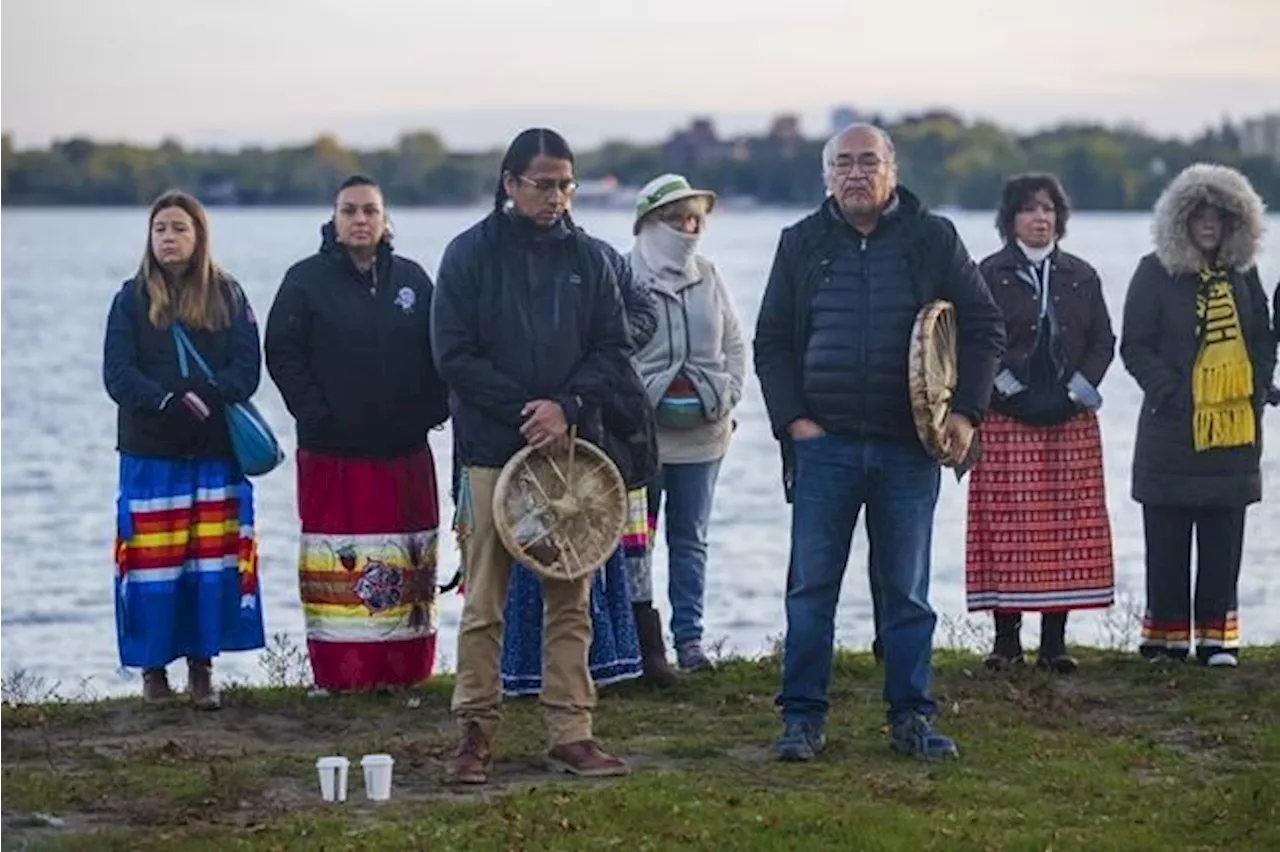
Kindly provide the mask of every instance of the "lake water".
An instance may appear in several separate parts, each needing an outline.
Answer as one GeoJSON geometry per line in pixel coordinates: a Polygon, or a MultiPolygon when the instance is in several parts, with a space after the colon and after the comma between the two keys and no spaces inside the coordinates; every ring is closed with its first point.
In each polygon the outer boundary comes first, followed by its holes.
{"type": "MultiPolygon", "coordinates": [[[[108,304],[121,281],[134,272],[146,232],[144,210],[4,210],[2,224],[2,334],[0,338],[2,453],[0,564],[2,664],[6,672],[19,665],[65,686],[88,676],[102,694],[137,690],[139,679],[118,670],[112,602],[115,477],[115,412],[101,381],[102,336],[108,304]]],[[[706,614],[706,636],[742,653],[760,653],[784,628],[782,593],[787,563],[789,516],[780,488],[778,451],[769,431],[757,382],[752,375],[740,413],[740,425],[722,471],[712,524],[706,614]]],[[[1110,641],[1119,622],[1135,638],[1125,613],[1143,601],[1143,547],[1140,511],[1127,495],[1139,390],[1117,359],[1101,388],[1105,398],[1102,421],[1119,594],[1130,606],[1071,618],[1072,640],[1099,645],[1110,641]]],[[[259,317],[265,317],[282,274],[292,262],[316,250],[324,209],[218,210],[212,212],[213,245],[217,259],[242,282],[259,317]]],[[[1245,642],[1280,641],[1280,416],[1273,410],[1263,428],[1268,444],[1263,463],[1267,501],[1250,509],[1240,594],[1245,642]]],[[[297,524],[292,461],[256,484],[266,628],[300,642],[304,634],[295,570],[297,524]]],[[[717,212],[703,249],[720,266],[748,332],[752,328],[779,231],[804,211],[717,212]]],[[[1081,214],[1073,217],[1066,246],[1100,270],[1117,330],[1126,285],[1137,261],[1151,247],[1149,215],[1081,214]]],[[[934,538],[932,602],[948,626],[940,626],[938,642],[985,627],[988,619],[965,614],[963,565],[965,487],[945,477],[934,538]]],[[[483,214],[476,210],[406,210],[393,213],[398,248],[433,274],[447,241],[483,214]]],[[[837,640],[851,646],[866,646],[872,633],[865,567],[865,535],[859,531],[838,617],[837,640]]],[[[583,210],[578,221],[624,251],[630,244],[630,219],[624,212],[583,210]]],[[[973,255],[980,258],[998,247],[990,213],[961,213],[954,218],[973,255]]],[[[257,401],[292,452],[294,427],[265,371],[257,401]]],[[[461,598],[449,593],[440,602],[442,663],[452,668],[461,598]]],[[[255,682],[265,679],[256,654],[227,654],[218,663],[219,675],[255,682]]],[[[1272,217],[1260,268],[1269,290],[1280,275],[1280,217],[1272,217]]],[[[444,494],[440,576],[451,577],[458,556],[446,524],[452,510],[444,494]]],[[[450,440],[447,431],[433,434],[432,447],[443,482],[448,480],[450,440]]],[[[665,553],[659,544],[656,583],[665,590],[665,553]]]]}

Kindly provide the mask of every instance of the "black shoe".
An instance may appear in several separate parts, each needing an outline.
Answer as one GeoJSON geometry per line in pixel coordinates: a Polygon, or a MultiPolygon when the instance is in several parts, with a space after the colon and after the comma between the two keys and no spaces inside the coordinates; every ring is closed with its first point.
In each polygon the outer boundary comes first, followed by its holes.
{"type": "Polygon", "coordinates": [[[1047,612],[1042,614],[1041,639],[1037,662],[1038,669],[1064,675],[1074,674],[1078,669],[1078,662],[1067,653],[1065,638],[1065,628],[1068,612],[1062,612],[1047,612]]]}
{"type": "Polygon", "coordinates": [[[1065,653],[1050,657],[1038,656],[1036,665],[1037,669],[1061,675],[1074,675],[1078,669],[1078,660],[1065,653]]]}
{"type": "Polygon", "coordinates": [[[993,652],[987,656],[984,662],[986,668],[990,671],[996,672],[1003,671],[1012,671],[1019,670],[1025,667],[1025,657],[1020,653],[1012,657],[1005,656],[993,650],[993,652]]]}
{"type": "Polygon", "coordinates": [[[1023,668],[1025,663],[1020,637],[1020,632],[1022,620],[1021,613],[997,612],[994,614],[995,630],[995,638],[993,650],[987,657],[985,663],[987,669],[993,671],[1007,671],[1023,668]]]}

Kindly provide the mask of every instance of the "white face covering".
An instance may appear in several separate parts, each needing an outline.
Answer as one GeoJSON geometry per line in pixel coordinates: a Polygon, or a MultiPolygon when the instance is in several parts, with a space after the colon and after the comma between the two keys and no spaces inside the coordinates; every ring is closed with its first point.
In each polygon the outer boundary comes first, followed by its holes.
{"type": "Polygon", "coordinates": [[[693,259],[701,236],[700,234],[690,234],[672,227],[661,220],[644,225],[636,239],[636,248],[649,268],[661,275],[689,276],[695,274],[693,259]]]}

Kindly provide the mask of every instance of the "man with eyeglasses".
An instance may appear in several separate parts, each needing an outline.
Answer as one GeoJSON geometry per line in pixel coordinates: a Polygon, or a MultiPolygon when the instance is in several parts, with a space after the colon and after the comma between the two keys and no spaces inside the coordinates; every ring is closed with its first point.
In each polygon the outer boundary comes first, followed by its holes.
{"type": "MultiPolygon", "coordinates": [[[[573,156],[563,137],[549,129],[531,129],[516,137],[503,160],[492,213],[450,242],[442,260],[433,301],[432,343],[438,371],[448,384],[459,475],[457,506],[469,529],[463,543],[466,596],[459,629],[456,684],[451,706],[460,726],[460,742],[446,769],[449,783],[483,784],[492,770],[491,745],[500,721],[502,628],[513,559],[499,539],[491,506],[501,468],[526,445],[557,454],[567,447],[573,427],[580,437],[604,448],[623,467],[616,438],[626,442],[651,414],[630,361],[631,345],[624,306],[630,271],[615,250],[579,229],[567,215],[574,190],[573,156]],[[618,401],[626,396],[631,381],[637,404],[622,411],[618,401]]],[[[627,774],[628,764],[603,750],[592,736],[592,714],[597,696],[587,665],[591,641],[590,576],[572,581],[543,581],[542,688],[540,699],[551,745],[546,757],[551,768],[591,777],[627,774]]],[[[649,305],[646,332],[651,335],[657,318],[649,305]]]]}
{"type": "Polygon", "coordinates": [[[792,541],[786,600],[787,623],[781,691],[775,700],[783,715],[783,730],[773,750],[784,761],[809,761],[824,748],[836,608],[857,518],[864,506],[875,557],[871,566],[880,599],[879,635],[884,655],[884,696],[894,751],[930,761],[959,756],[955,743],[932,727],[936,706],[929,695],[932,639],[937,617],[928,602],[932,524],[940,485],[940,466],[919,443],[911,412],[907,372],[910,336],[918,310],[934,298],[953,302],[958,320],[958,382],[947,427],[955,465],[964,461],[987,405],[1004,339],[1001,313],[951,222],[930,212],[898,182],[894,147],[887,133],[871,125],[855,124],[832,138],[823,149],[823,169],[829,196],[817,211],[783,231],[759,314],[754,344],[756,368],[775,435],[782,445],[785,489],[792,507],[792,541]]]}

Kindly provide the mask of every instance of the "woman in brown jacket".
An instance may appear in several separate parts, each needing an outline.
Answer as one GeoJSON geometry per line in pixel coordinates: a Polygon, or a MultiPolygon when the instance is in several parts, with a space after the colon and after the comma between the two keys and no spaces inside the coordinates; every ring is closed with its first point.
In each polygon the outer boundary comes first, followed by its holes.
{"type": "Polygon", "coordinates": [[[1097,390],[1113,358],[1115,341],[1098,274],[1087,262],[1061,249],[1070,207],[1059,181],[1051,175],[1033,174],[1013,178],[1005,184],[996,225],[1006,245],[979,265],[1006,319],[1007,349],[996,380],[991,409],[982,427],[983,457],[973,471],[969,491],[966,568],[969,611],[994,610],[996,638],[986,665],[997,670],[1024,665],[1019,631],[1024,610],[1043,613],[1037,666],[1068,675],[1078,667],[1065,648],[1065,623],[1069,610],[1110,606],[1114,589],[1111,535],[1105,495],[1101,441],[1095,410],[1102,404],[1097,390]]]}

